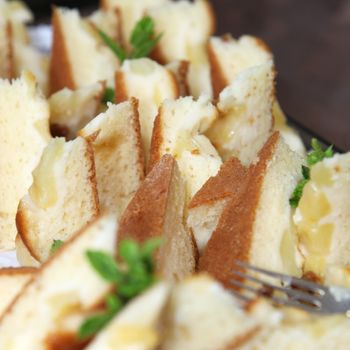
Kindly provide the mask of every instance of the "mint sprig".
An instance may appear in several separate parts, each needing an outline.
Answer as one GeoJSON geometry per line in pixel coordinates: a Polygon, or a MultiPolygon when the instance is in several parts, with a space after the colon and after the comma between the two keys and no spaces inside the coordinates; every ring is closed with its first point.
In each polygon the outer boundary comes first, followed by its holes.
{"type": "Polygon", "coordinates": [[[130,55],[117,43],[104,32],[98,28],[98,33],[106,45],[111,49],[113,53],[117,56],[122,64],[126,58],[136,58],[147,57],[158,43],[163,34],[155,35],[154,22],[152,18],[148,16],[145,16],[137,22],[131,34],[130,41],[132,48],[130,55]]]}
{"type": "Polygon", "coordinates": [[[64,243],[62,240],[54,240],[51,247],[50,251],[50,255],[54,255],[61,247],[64,243]]]}
{"type": "Polygon", "coordinates": [[[312,150],[309,153],[307,157],[307,162],[308,166],[302,166],[302,171],[303,179],[299,181],[289,201],[292,208],[296,208],[299,204],[303,191],[303,190],[306,185],[310,180],[310,173],[311,167],[326,158],[331,158],[334,154],[332,145],[325,150],[323,150],[318,140],[314,138],[311,141],[312,150]]]}
{"type": "Polygon", "coordinates": [[[109,102],[113,103],[115,100],[115,90],[113,88],[107,87],[106,89],[103,97],[102,100],[103,103],[106,104],[109,102]]]}
{"type": "Polygon", "coordinates": [[[132,240],[124,240],[120,242],[119,249],[119,255],[121,262],[119,263],[110,255],[100,251],[88,251],[86,254],[88,260],[97,273],[105,280],[114,284],[116,291],[107,296],[105,302],[106,307],[104,311],[92,316],[83,322],[79,330],[79,338],[83,340],[91,337],[107,325],[114,317],[131,299],[140,294],[151,286],[156,280],[153,258],[154,251],[159,248],[162,241],[158,238],[148,240],[143,246],[132,240]]]}

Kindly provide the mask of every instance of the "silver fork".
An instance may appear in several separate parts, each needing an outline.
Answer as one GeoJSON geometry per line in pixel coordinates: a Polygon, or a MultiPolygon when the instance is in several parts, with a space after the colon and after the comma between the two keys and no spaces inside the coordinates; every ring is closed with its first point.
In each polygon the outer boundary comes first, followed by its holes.
{"type": "Polygon", "coordinates": [[[332,286],[328,287],[314,282],[267,270],[238,261],[234,263],[246,272],[242,272],[237,270],[232,271],[232,277],[231,284],[235,287],[236,291],[231,291],[235,296],[247,302],[252,301],[259,296],[269,298],[274,304],[296,307],[312,313],[325,314],[344,313],[350,318],[350,289],[332,286]],[[257,273],[262,276],[257,278],[257,273]],[[247,281],[254,282],[248,284],[247,281]],[[265,293],[267,289],[269,293],[265,293]],[[274,295],[278,292],[278,296],[274,295]]]}

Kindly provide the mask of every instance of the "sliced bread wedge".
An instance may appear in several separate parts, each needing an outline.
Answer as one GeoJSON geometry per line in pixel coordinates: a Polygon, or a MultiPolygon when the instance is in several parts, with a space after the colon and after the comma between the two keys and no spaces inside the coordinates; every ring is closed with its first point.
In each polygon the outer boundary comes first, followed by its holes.
{"type": "Polygon", "coordinates": [[[88,21],[81,18],[78,11],[61,8],[54,8],[52,21],[53,31],[53,43],[51,60],[50,65],[50,92],[54,93],[66,87],[74,90],[80,87],[91,85],[99,81],[106,81],[112,79],[119,64],[118,58],[114,54],[102,41],[93,25],[88,21]]]}
{"type": "Polygon", "coordinates": [[[170,285],[164,282],[161,282],[156,285],[130,302],[110,323],[106,328],[101,331],[91,343],[87,346],[85,350],[106,350],[127,349],[154,350],[158,349],[162,338],[161,329],[162,316],[170,291],[170,285]]]}
{"type": "Polygon", "coordinates": [[[256,158],[257,154],[270,135],[273,129],[273,125],[272,106],[275,99],[274,80],[274,67],[272,61],[264,64],[247,69],[238,73],[232,83],[221,92],[217,106],[219,110],[220,116],[211,126],[206,133],[206,134],[218,150],[223,159],[227,159],[231,156],[235,156],[240,159],[244,165],[248,165],[256,158]]]}
{"type": "Polygon", "coordinates": [[[65,348],[75,349],[83,347],[77,335],[77,331],[89,312],[93,312],[103,302],[106,295],[111,289],[111,285],[100,277],[89,263],[86,254],[87,250],[96,250],[105,252],[112,255],[116,254],[116,234],[117,226],[116,221],[113,217],[104,217],[94,221],[81,231],[55,253],[49,261],[43,265],[31,280],[22,290],[15,300],[0,319],[0,348],[16,350],[35,350],[56,348],[56,344],[64,343],[65,348]]]}
{"type": "Polygon", "coordinates": [[[29,281],[34,275],[37,269],[31,268],[22,267],[20,268],[4,268],[0,269],[0,317],[6,310],[15,299],[22,289],[29,281]]]}
{"type": "Polygon", "coordinates": [[[178,168],[175,159],[169,155],[165,155],[153,168],[128,206],[120,220],[118,235],[118,241],[126,238],[130,238],[142,243],[151,238],[159,236],[162,240],[162,244],[156,255],[157,272],[166,279],[175,280],[180,279],[194,272],[196,263],[195,259],[196,253],[196,248],[191,234],[183,222],[185,199],[185,185],[178,168]]]}
{"type": "Polygon", "coordinates": [[[54,240],[66,240],[98,215],[99,209],[93,152],[91,145],[83,137],[78,137],[75,141],[66,142],[63,138],[53,139],[45,149],[39,164],[33,173],[34,180],[28,194],[21,199],[18,209],[16,220],[19,235],[33,257],[40,262],[46,261],[50,255],[50,250],[54,240]]]}
{"type": "Polygon", "coordinates": [[[279,133],[274,132],[259,153],[257,160],[249,169],[249,179],[245,189],[239,201],[233,201],[226,206],[210,239],[199,261],[199,269],[208,272],[228,287],[232,287],[230,282],[233,278],[233,271],[240,269],[235,263],[235,259],[271,270],[299,276],[301,275],[301,258],[297,248],[297,238],[292,219],[292,210],[289,200],[298,182],[301,178],[301,167],[304,160],[296,153],[292,152],[284,142],[279,133]]]}
{"type": "Polygon", "coordinates": [[[140,58],[142,59],[128,60],[124,61],[122,67],[117,71],[115,80],[116,102],[119,103],[134,97],[139,100],[139,110],[141,129],[142,141],[146,162],[148,162],[154,121],[158,113],[158,109],[165,99],[175,99],[179,97],[179,92],[176,80],[171,72],[164,67],[153,61],[147,58],[140,58]]]}
{"type": "Polygon", "coordinates": [[[103,95],[105,92],[105,83],[98,82],[90,86],[83,87],[76,90],[72,90],[65,88],[55,93],[49,98],[51,131],[54,136],[63,136],[70,140],[75,138],[78,131],[84,127],[88,123],[97,115],[100,107],[103,95]]]}
{"type": "Polygon", "coordinates": [[[101,210],[113,213],[119,217],[123,212],[140,186],[144,178],[144,165],[143,152],[141,144],[140,124],[138,114],[138,103],[136,99],[132,98],[131,100],[117,105],[109,104],[107,112],[98,115],[83,129],[78,133],[91,143],[94,153],[99,200],[101,210]]]}
{"type": "Polygon", "coordinates": [[[166,100],[159,109],[159,113],[155,121],[152,137],[151,152],[149,167],[150,170],[154,165],[165,154],[171,154],[178,162],[180,170],[186,181],[187,185],[187,201],[189,201],[193,196],[202,186],[210,176],[216,175],[222,163],[221,159],[216,150],[207,138],[203,134],[217,118],[218,114],[217,110],[206,97],[200,97],[197,101],[190,97],[185,97],[174,101],[170,100],[166,100]]]}
{"type": "Polygon", "coordinates": [[[19,201],[27,192],[32,182],[32,172],[39,162],[42,152],[50,138],[49,129],[49,109],[46,101],[37,87],[36,80],[32,74],[25,72],[20,78],[11,82],[7,80],[0,80],[0,148],[1,152],[0,163],[0,178],[2,179],[0,185],[0,250],[9,249],[13,249],[15,245],[16,229],[15,218],[19,201]]]}

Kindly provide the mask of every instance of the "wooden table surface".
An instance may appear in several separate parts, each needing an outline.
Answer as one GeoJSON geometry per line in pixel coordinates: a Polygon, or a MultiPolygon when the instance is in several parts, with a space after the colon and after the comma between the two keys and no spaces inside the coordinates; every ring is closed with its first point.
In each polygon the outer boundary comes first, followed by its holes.
{"type": "MultiPolygon", "coordinates": [[[[350,13],[350,0],[211,0],[218,18],[217,29],[218,34],[230,32],[236,37],[245,34],[252,34],[260,37],[268,43],[274,53],[278,72],[277,91],[280,102],[285,111],[303,125],[311,129],[328,141],[336,145],[343,150],[350,150],[350,13]]],[[[79,5],[87,10],[97,6],[97,1],[80,1],[56,0],[58,4],[75,6],[79,5]]],[[[50,7],[47,1],[42,13],[43,17],[50,7]]]]}
{"type": "Polygon", "coordinates": [[[284,110],[298,121],[313,130],[324,138],[344,150],[350,150],[350,1],[346,0],[218,0],[213,2],[218,19],[218,33],[231,32],[235,37],[247,33],[261,37],[271,47],[275,57],[278,73],[277,91],[279,99],[284,110]]]}

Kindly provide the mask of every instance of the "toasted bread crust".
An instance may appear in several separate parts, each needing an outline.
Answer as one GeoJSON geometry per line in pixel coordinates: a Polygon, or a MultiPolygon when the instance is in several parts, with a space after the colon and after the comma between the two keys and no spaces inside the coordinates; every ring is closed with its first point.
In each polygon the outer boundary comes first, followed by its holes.
{"type": "Polygon", "coordinates": [[[160,236],[162,233],[164,218],[164,214],[166,210],[169,189],[175,164],[174,158],[169,155],[165,155],[145,180],[141,187],[129,204],[120,220],[118,235],[118,242],[125,238],[133,238],[139,242],[143,242],[152,237],[160,236]]]}
{"type": "Polygon", "coordinates": [[[127,91],[126,85],[124,77],[124,72],[123,72],[119,70],[116,72],[115,79],[115,103],[119,103],[127,101],[129,98],[127,91]]]}
{"type": "Polygon", "coordinates": [[[13,30],[12,25],[10,21],[8,21],[6,27],[7,36],[8,40],[8,65],[9,63],[8,72],[8,78],[15,78],[14,56],[14,49],[13,44],[14,40],[13,35],[13,30]]]}
{"type": "Polygon", "coordinates": [[[76,86],[73,76],[71,65],[65,43],[63,29],[61,25],[59,16],[59,12],[57,8],[53,8],[52,27],[53,25],[53,43],[51,60],[50,65],[50,70],[49,74],[50,82],[50,92],[51,94],[60,90],[66,87],[74,90],[76,86]]]}
{"type": "Polygon", "coordinates": [[[28,235],[27,224],[26,211],[24,207],[24,202],[20,201],[16,215],[16,225],[18,234],[20,237],[23,243],[28,250],[31,256],[32,256],[36,259],[37,259],[34,254],[35,254],[31,245],[30,242],[28,235]]]}
{"type": "Polygon", "coordinates": [[[242,335],[236,338],[222,350],[237,350],[239,349],[247,343],[258,334],[261,329],[261,327],[260,326],[256,326],[245,334],[242,335]]]}
{"type": "Polygon", "coordinates": [[[151,143],[150,158],[148,166],[147,173],[149,173],[157,162],[160,160],[161,156],[161,152],[160,151],[162,143],[163,145],[162,114],[162,105],[159,109],[159,110],[158,114],[154,121],[153,131],[152,136],[151,143]]]}
{"type": "Polygon", "coordinates": [[[239,200],[230,200],[228,205],[224,210],[219,220],[218,226],[213,233],[199,261],[199,270],[208,272],[224,284],[227,288],[232,288],[230,281],[232,278],[232,271],[239,269],[235,264],[235,260],[239,260],[245,262],[249,261],[255,217],[259,202],[264,177],[269,163],[273,155],[279,139],[279,133],[275,132],[270,137],[258,155],[258,162],[250,167],[246,189],[239,200]]]}
{"type": "MultiPolygon", "coordinates": [[[[229,83],[226,78],[219,61],[213,48],[210,41],[209,41],[207,45],[208,59],[209,57],[212,85],[213,89],[214,99],[218,98],[220,93],[229,83]]],[[[224,38],[221,39],[224,40],[224,38]]]]}
{"type": "Polygon", "coordinates": [[[233,157],[224,162],[218,173],[215,177],[211,177],[195,195],[192,199],[188,206],[191,209],[206,204],[210,204],[218,200],[235,196],[238,198],[245,187],[248,175],[248,168],[244,167],[238,159],[233,157]]]}
{"type": "Polygon", "coordinates": [[[38,270],[36,268],[26,267],[20,267],[16,268],[1,268],[0,271],[0,276],[8,276],[25,275],[34,273],[38,270]]]}
{"type": "Polygon", "coordinates": [[[189,96],[190,94],[190,90],[188,82],[188,74],[190,63],[189,61],[185,60],[181,60],[179,61],[179,65],[176,76],[173,72],[169,71],[172,75],[175,80],[175,81],[177,88],[177,96],[183,96],[181,97],[189,96]]]}

